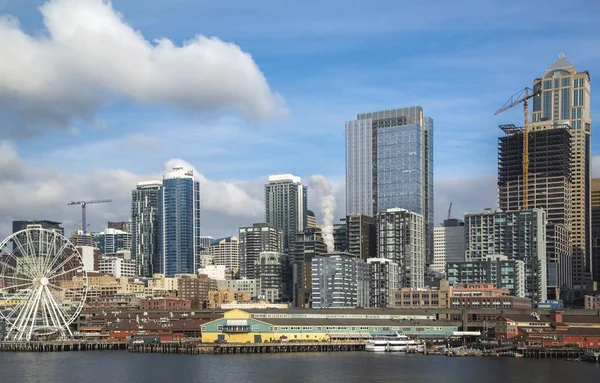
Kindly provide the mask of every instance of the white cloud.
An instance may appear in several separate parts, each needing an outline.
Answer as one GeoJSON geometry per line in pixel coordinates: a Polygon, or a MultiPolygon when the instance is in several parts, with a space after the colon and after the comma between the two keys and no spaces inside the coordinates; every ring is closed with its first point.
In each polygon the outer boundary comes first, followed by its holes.
{"type": "Polygon", "coordinates": [[[178,46],[164,37],[150,43],[143,35],[124,22],[123,16],[114,10],[110,2],[99,0],[50,0],[40,8],[46,30],[45,34],[29,35],[22,31],[17,20],[9,16],[0,17],[0,49],[9,60],[0,60],[0,106],[15,113],[22,122],[21,126],[15,121],[15,127],[50,124],[65,129],[71,129],[73,117],[79,117],[93,121],[93,111],[111,99],[126,99],[148,105],[165,104],[196,111],[205,110],[235,109],[250,118],[262,118],[276,116],[286,112],[282,98],[271,91],[264,76],[250,55],[234,44],[221,41],[217,38],[198,35],[178,46]]]}
{"type": "MultiPolygon", "coordinates": [[[[81,211],[79,207],[66,206],[70,200],[82,200],[104,198],[113,199],[112,203],[93,205],[88,206],[88,219],[92,232],[104,229],[107,221],[126,220],[130,218],[131,191],[139,181],[162,178],[160,173],[143,175],[120,169],[106,170],[94,170],[81,174],[70,173],[51,167],[32,166],[22,161],[14,147],[10,143],[0,141],[0,237],[10,234],[12,220],[29,219],[47,219],[63,222],[67,235],[75,230],[79,224],[81,211]]],[[[236,234],[237,227],[264,220],[263,195],[258,186],[264,184],[263,179],[250,182],[222,181],[210,180],[200,173],[194,172],[201,184],[202,225],[206,235],[236,234]]],[[[168,160],[164,168],[180,165],[191,168],[191,164],[179,159],[168,160]]]]}

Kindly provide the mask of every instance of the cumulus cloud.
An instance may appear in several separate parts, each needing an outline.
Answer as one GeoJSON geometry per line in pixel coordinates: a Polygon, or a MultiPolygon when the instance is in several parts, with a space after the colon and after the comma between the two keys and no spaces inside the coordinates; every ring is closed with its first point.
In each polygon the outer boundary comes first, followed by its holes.
{"type": "Polygon", "coordinates": [[[129,26],[107,0],[50,0],[40,8],[46,33],[38,35],[29,35],[24,32],[15,18],[6,15],[0,17],[0,49],[8,60],[0,60],[0,107],[15,114],[27,127],[52,125],[64,129],[71,129],[73,118],[77,117],[92,121],[95,109],[116,98],[149,105],[165,104],[194,111],[205,110],[235,109],[250,118],[266,118],[286,113],[282,98],[271,91],[264,76],[250,55],[242,51],[237,45],[212,37],[197,35],[179,46],[164,37],[149,43],[139,31],[129,26]]]}
{"type": "MultiPolygon", "coordinates": [[[[112,203],[93,205],[88,206],[88,221],[92,231],[104,230],[107,221],[128,220],[130,215],[131,191],[139,181],[161,179],[161,174],[137,174],[124,170],[91,170],[83,174],[69,173],[53,167],[32,166],[22,161],[17,151],[10,143],[0,141],[0,236],[10,235],[12,220],[48,219],[63,222],[66,233],[70,235],[79,225],[81,211],[78,206],[67,206],[66,203],[72,200],[82,200],[104,198],[113,199],[112,203]]],[[[263,183],[262,179],[251,182],[256,185],[251,187],[235,181],[220,181],[210,180],[200,173],[194,172],[201,184],[202,222],[203,234],[217,236],[236,233],[237,227],[264,220],[262,193],[258,193],[258,185],[263,183]]],[[[179,159],[168,160],[164,168],[169,169],[175,166],[194,168],[188,163],[179,159]]]]}

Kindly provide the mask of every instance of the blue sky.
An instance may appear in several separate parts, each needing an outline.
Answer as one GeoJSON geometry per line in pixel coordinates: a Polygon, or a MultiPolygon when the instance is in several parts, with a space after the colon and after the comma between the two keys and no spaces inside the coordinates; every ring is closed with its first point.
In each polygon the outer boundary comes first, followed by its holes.
{"type": "MultiPolygon", "coordinates": [[[[77,176],[114,168],[141,175],[158,174],[170,158],[183,158],[210,180],[252,183],[272,173],[293,173],[304,177],[318,173],[330,178],[340,191],[344,176],[344,123],[362,112],[420,104],[435,123],[434,153],[436,188],[436,218],[443,216],[448,202],[454,200],[459,210],[479,210],[495,201],[496,146],[500,123],[521,124],[521,108],[493,116],[509,97],[538,78],[562,51],[579,70],[589,70],[594,85],[595,73],[600,73],[600,2],[595,0],[557,1],[383,1],[325,1],[283,2],[274,0],[234,1],[149,0],[144,2],[115,0],[112,7],[123,15],[124,21],[142,34],[147,41],[166,37],[178,46],[196,35],[214,36],[233,43],[252,56],[273,92],[283,96],[289,114],[272,118],[249,118],[227,108],[207,111],[160,104],[145,105],[125,97],[110,97],[85,117],[77,116],[68,129],[41,120],[33,123],[32,134],[20,135],[1,130],[24,164],[34,168],[43,165],[77,176]]],[[[42,37],[46,32],[38,8],[44,1],[0,0],[0,12],[15,16],[26,34],[42,37]]],[[[215,235],[220,235],[234,224],[233,216],[227,224],[215,225],[215,235]]],[[[600,110],[600,97],[592,98],[592,117],[600,110]]],[[[8,123],[12,121],[11,111],[0,110],[8,123]]]]}

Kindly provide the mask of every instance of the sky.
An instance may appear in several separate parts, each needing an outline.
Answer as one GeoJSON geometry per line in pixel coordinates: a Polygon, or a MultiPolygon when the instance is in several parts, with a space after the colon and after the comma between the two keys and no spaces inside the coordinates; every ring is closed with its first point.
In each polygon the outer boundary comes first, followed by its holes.
{"type": "MultiPolygon", "coordinates": [[[[532,83],[562,53],[580,70],[589,70],[592,80],[592,118],[600,112],[600,97],[595,98],[594,79],[600,68],[600,2],[594,0],[487,1],[473,0],[404,2],[395,0],[282,2],[277,0],[231,1],[179,0],[114,1],[88,0],[0,0],[0,180],[0,236],[8,236],[12,219],[48,219],[62,222],[68,234],[80,225],[80,207],[65,205],[72,200],[112,198],[113,203],[88,206],[88,222],[92,231],[103,231],[108,220],[129,220],[131,191],[139,181],[160,179],[162,171],[176,164],[194,168],[202,186],[202,234],[217,237],[236,234],[239,227],[264,220],[264,185],[269,174],[292,173],[308,181],[315,174],[328,178],[337,202],[336,218],[345,215],[345,167],[344,124],[359,113],[418,105],[434,120],[434,194],[435,222],[442,222],[452,201],[454,217],[496,205],[497,143],[500,123],[523,124],[521,107],[493,115],[511,96],[532,83]]],[[[321,218],[319,199],[314,189],[309,192],[309,207],[321,218]]],[[[592,173],[600,177],[600,157],[593,157],[592,173]]],[[[593,154],[599,156],[598,139],[593,135],[593,154]]]]}

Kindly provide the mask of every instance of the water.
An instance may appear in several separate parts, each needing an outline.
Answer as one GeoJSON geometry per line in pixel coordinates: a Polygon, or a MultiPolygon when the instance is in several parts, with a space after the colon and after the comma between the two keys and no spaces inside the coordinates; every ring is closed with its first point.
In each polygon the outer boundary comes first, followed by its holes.
{"type": "Polygon", "coordinates": [[[596,364],[548,360],[531,360],[507,358],[480,358],[389,354],[376,354],[363,352],[349,353],[265,354],[241,355],[186,355],[136,354],[124,352],[58,352],[54,353],[0,353],[0,383],[72,383],[123,383],[176,383],[180,382],[225,383],[263,382],[268,383],[351,383],[355,382],[438,383],[540,383],[552,382],[569,383],[599,382],[600,374],[600,365],[596,364]]]}

